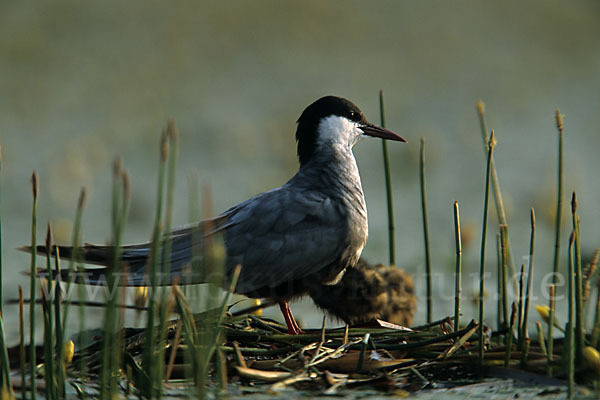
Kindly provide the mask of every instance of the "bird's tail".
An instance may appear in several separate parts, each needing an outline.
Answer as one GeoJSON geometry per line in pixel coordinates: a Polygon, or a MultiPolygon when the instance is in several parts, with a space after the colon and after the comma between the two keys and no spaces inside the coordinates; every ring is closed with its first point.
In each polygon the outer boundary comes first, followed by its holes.
{"type": "MultiPolygon", "coordinates": [[[[78,248],[76,252],[72,246],[53,246],[50,251],[50,255],[54,257],[58,254],[60,258],[69,259],[77,258],[78,263],[102,266],[97,268],[79,268],[73,271],[66,269],[61,270],[59,277],[54,271],[54,279],[93,285],[106,285],[109,277],[113,270],[115,247],[108,245],[99,245],[87,244],[78,248]]],[[[191,232],[187,234],[178,235],[171,238],[171,258],[168,266],[164,266],[167,257],[162,257],[157,265],[155,285],[170,285],[176,281],[180,284],[193,284],[206,282],[205,273],[200,273],[199,268],[194,268],[202,258],[201,245],[194,245],[191,232]]],[[[114,276],[119,286],[151,286],[151,267],[148,262],[151,258],[152,248],[151,242],[121,247],[120,256],[121,271],[114,276]]],[[[39,255],[48,255],[49,251],[45,245],[40,245],[35,247],[39,255]]],[[[38,277],[47,276],[47,271],[43,269],[38,269],[38,277]]],[[[32,249],[28,246],[24,246],[17,249],[30,253],[32,249]]]]}

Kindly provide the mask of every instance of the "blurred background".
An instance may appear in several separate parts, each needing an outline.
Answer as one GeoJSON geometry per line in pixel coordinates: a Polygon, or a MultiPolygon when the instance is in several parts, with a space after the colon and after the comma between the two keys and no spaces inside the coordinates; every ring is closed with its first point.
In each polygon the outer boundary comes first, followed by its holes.
{"type": "MultiPolygon", "coordinates": [[[[180,136],[175,223],[189,223],[189,184],[191,176],[212,192],[217,213],[254,195],[282,184],[296,172],[295,121],[306,106],[323,95],[334,94],[352,99],[372,122],[379,123],[378,90],[385,91],[387,126],[406,138],[409,144],[389,144],[395,200],[397,263],[414,275],[420,300],[416,323],[425,321],[424,258],[418,172],[419,138],[426,139],[427,183],[434,278],[434,318],[452,314],[454,255],[452,203],[460,202],[465,255],[464,296],[475,296],[480,247],[485,161],[475,105],[479,98],[486,103],[488,128],[494,128],[498,142],[495,159],[506,206],[515,263],[519,266],[528,252],[530,206],[536,208],[538,221],[534,291],[543,303],[543,280],[552,263],[557,156],[556,107],[565,115],[565,196],[563,250],[571,227],[567,200],[574,189],[579,195],[584,262],[600,243],[600,180],[597,176],[600,116],[600,4],[594,1],[559,2],[550,0],[489,2],[463,1],[296,1],[247,1],[166,3],[157,1],[97,2],[55,1],[51,3],[0,2],[0,140],[3,156],[1,176],[4,279],[4,300],[16,298],[19,284],[28,295],[28,256],[14,249],[30,241],[31,171],[40,175],[39,232],[41,242],[47,221],[52,221],[59,242],[68,242],[79,191],[83,185],[90,190],[83,223],[83,241],[103,244],[109,237],[111,161],[121,155],[132,177],[131,212],[124,239],[129,243],[149,240],[154,214],[159,135],[169,116],[177,120],[180,136]]],[[[388,261],[386,206],[380,142],[373,140],[360,142],[355,148],[369,210],[370,236],[363,255],[372,262],[388,261]]],[[[322,314],[307,301],[291,305],[297,317],[310,327],[319,327],[322,314]]],[[[498,223],[492,206],[489,230],[488,270],[495,271],[495,235],[498,223]]],[[[5,324],[11,344],[16,340],[18,320],[15,306],[5,306],[5,324]]],[[[467,300],[463,320],[476,316],[467,300]]],[[[102,316],[97,312],[88,324],[101,324],[102,316]]],[[[495,310],[493,297],[487,310],[495,310]]]]}

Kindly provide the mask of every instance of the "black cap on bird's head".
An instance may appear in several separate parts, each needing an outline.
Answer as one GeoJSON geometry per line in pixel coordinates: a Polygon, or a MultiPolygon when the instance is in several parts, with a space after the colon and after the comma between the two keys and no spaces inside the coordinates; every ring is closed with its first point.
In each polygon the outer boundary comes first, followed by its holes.
{"type": "Polygon", "coordinates": [[[356,123],[356,127],[365,135],[391,140],[406,142],[403,138],[392,132],[386,129],[370,123],[357,106],[348,100],[340,97],[332,96],[326,96],[319,99],[307,107],[300,116],[297,122],[298,125],[296,135],[298,156],[301,166],[309,161],[316,151],[319,134],[319,126],[324,119],[334,116],[345,118],[349,121],[356,123]]]}

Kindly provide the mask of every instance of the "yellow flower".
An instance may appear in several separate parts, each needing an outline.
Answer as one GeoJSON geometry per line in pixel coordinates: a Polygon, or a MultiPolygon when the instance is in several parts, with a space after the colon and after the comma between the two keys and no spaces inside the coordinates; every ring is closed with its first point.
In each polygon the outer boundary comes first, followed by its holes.
{"type": "Polygon", "coordinates": [[[535,305],[535,307],[538,312],[543,320],[547,323],[548,323],[549,319],[549,310],[550,310],[549,306],[545,305],[535,305]]]}
{"type": "Polygon", "coordinates": [[[590,346],[586,346],[583,351],[583,356],[586,361],[591,368],[598,374],[600,374],[600,353],[594,348],[590,346]]]}
{"type": "Polygon", "coordinates": [[[72,340],[68,340],[68,341],[64,343],[63,354],[65,364],[69,364],[72,360],[74,355],[74,343],[72,340]]]}
{"type": "MultiPolygon", "coordinates": [[[[535,305],[535,307],[543,321],[545,321],[548,325],[549,321],[549,314],[550,310],[549,306],[545,305],[535,305]]],[[[555,314],[553,323],[555,327],[557,327],[560,331],[564,332],[564,331],[563,327],[559,324],[555,314]]]]}

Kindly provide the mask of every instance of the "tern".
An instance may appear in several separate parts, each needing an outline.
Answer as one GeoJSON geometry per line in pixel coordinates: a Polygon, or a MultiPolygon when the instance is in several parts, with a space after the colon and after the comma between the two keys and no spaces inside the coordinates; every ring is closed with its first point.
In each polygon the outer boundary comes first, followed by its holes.
{"type": "MultiPolygon", "coordinates": [[[[356,265],[367,240],[368,232],[367,210],[358,169],[352,148],[362,138],[368,136],[397,141],[406,142],[403,138],[391,131],[368,122],[358,107],[348,100],[334,96],[327,96],[319,99],[305,109],[297,121],[296,140],[300,166],[298,172],[282,186],[257,195],[208,220],[178,228],[169,233],[171,241],[171,257],[169,261],[169,276],[161,281],[160,285],[168,285],[176,279],[181,283],[206,283],[206,276],[193,272],[191,280],[187,273],[203,239],[219,234],[223,237],[225,249],[225,275],[231,277],[237,265],[241,265],[241,271],[234,292],[254,298],[266,298],[278,302],[290,334],[303,333],[292,316],[288,301],[307,294],[312,287],[338,283],[346,269],[356,265]]],[[[127,264],[128,278],[120,281],[121,286],[148,286],[147,264],[152,243],[122,246],[121,261],[127,264]]],[[[107,266],[112,264],[113,247],[87,244],[78,250],[82,262],[107,266]]],[[[105,283],[111,267],[86,269],[85,284],[105,283]]],[[[61,257],[70,258],[73,248],[59,246],[61,257]]],[[[38,251],[45,254],[48,250],[44,246],[37,246],[38,251]]]]}

